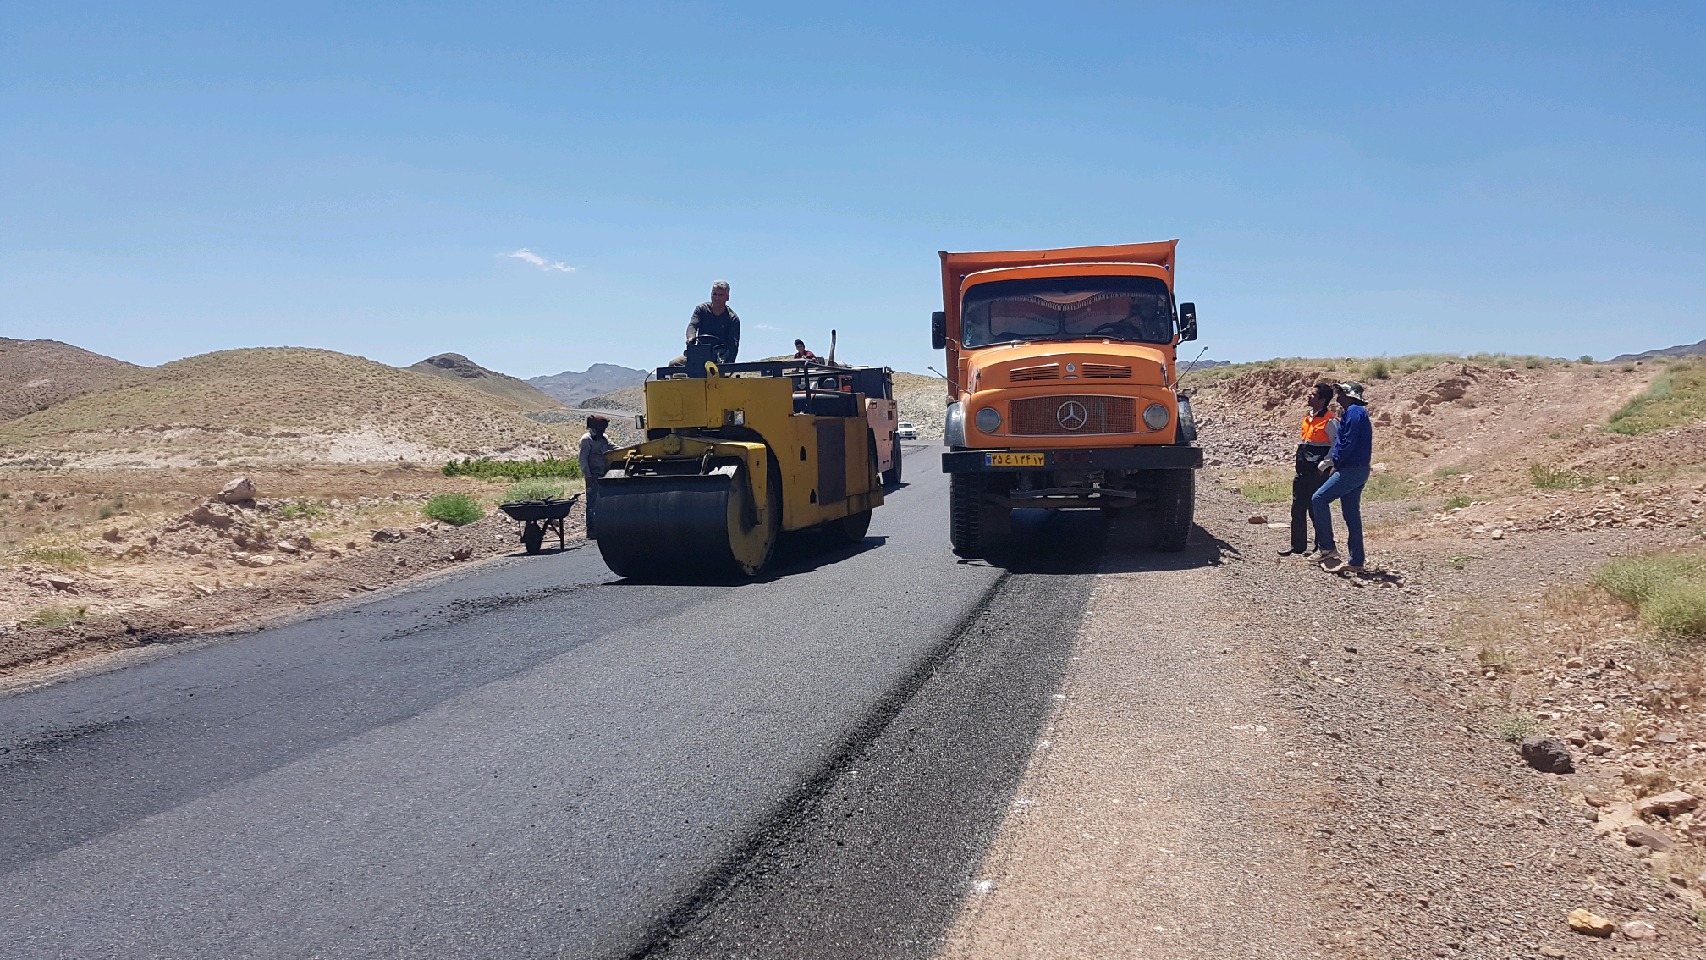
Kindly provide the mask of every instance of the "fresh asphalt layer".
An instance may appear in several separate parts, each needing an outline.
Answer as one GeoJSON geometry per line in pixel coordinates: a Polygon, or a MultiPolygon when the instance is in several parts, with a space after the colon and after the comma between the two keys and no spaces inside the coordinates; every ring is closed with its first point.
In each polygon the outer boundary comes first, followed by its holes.
{"type": "Polygon", "coordinates": [[[616,580],[591,547],[505,561],[337,612],[0,698],[0,932],[9,957],[321,957],[923,956],[931,952],[964,895],[1048,713],[1083,612],[1098,548],[1093,518],[1062,515],[1030,524],[1038,544],[1021,566],[958,562],[946,546],[946,485],[934,446],[908,446],[906,483],[877,514],[863,546],[835,548],[818,539],[790,543],[773,577],[734,586],[655,586],[616,580]]]}

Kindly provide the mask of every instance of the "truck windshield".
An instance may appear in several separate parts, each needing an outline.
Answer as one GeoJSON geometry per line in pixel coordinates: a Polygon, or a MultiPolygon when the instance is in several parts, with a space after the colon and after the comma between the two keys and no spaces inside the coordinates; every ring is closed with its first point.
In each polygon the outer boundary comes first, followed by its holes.
{"type": "Polygon", "coordinates": [[[1112,339],[1157,343],[1172,343],[1174,319],[1172,301],[1166,283],[1156,278],[1124,276],[1089,276],[996,281],[974,286],[966,294],[962,312],[962,345],[970,349],[1010,341],[1112,339]]]}

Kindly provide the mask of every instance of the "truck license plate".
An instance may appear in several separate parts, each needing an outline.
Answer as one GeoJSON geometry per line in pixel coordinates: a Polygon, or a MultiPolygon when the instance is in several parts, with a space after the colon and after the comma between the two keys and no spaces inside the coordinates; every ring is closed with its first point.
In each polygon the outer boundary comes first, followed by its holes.
{"type": "Polygon", "coordinates": [[[986,453],[986,467],[1046,467],[1046,454],[1040,453],[986,453]]]}

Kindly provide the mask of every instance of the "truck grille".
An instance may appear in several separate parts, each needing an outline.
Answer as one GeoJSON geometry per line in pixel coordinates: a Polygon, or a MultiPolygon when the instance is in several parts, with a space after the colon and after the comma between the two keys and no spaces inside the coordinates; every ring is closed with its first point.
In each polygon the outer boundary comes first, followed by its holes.
{"type": "Polygon", "coordinates": [[[1107,364],[1085,363],[1082,367],[1083,377],[1091,378],[1114,379],[1112,378],[1128,379],[1133,375],[1129,366],[1107,364]]]}
{"type": "Polygon", "coordinates": [[[1025,397],[1009,403],[1009,433],[1018,436],[1038,436],[1135,433],[1135,401],[1128,397],[1088,396],[1068,396],[1025,397]]]}
{"type": "Polygon", "coordinates": [[[1059,374],[1059,364],[1047,364],[1035,366],[1012,368],[1009,374],[1010,381],[1015,383],[1042,380],[1057,379],[1059,374]]]}

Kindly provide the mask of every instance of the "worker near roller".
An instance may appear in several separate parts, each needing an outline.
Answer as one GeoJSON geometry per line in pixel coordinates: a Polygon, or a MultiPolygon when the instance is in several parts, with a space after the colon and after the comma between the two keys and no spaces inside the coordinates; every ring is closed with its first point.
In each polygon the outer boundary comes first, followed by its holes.
{"type": "Polygon", "coordinates": [[[738,351],[740,337],[740,321],[738,315],[727,306],[731,289],[727,281],[719,280],[712,284],[711,299],[695,308],[686,331],[686,344],[691,347],[699,337],[714,337],[718,342],[715,352],[715,359],[718,364],[726,364],[735,362],[738,351]]]}
{"type": "Polygon", "coordinates": [[[1372,447],[1372,426],[1367,412],[1363,385],[1352,380],[1337,385],[1335,397],[1341,409],[1339,434],[1319,469],[1328,478],[1311,497],[1311,508],[1322,549],[1319,559],[1323,570],[1335,573],[1361,573],[1365,560],[1360,505],[1361,495],[1371,473],[1372,447]],[[1330,510],[1331,501],[1340,499],[1346,527],[1349,550],[1348,562],[1338,555],[1334,541],[1330,510]]]}
{"type": "Polygon", "coordinates": [[[598,498],[599,485],[607,467],[607,458],[614,446],[605,434],[609,421],[603,416],[595,414],[587,416],[587,432],[580,438],[578,461],[581,474],[585,481],[585,514],[588,539],[596,539],[595,528],[595,509],[598,498]]]}
{"type": "Polygon", "coordinates": [[[794,343],[796,350],[793,358],[812,361],[816,361],[820,359],[816,354],[807,348],[802,339],[796,339],[794,343]]]}
{"type": "MultiPolygon", "coordinates": [[[[1301,439],[1295,451],[1295,474],[1293,478],[1289,548],[1279,551],[1280,556],[1303,555],[1311,551],[1310,525],[1314,522],[1310,516],[1312,495],[1328,478],[1319,468],[1337,439],[1339,422],[1329,409],[1336,393],[1333,384],[1318,382],[1306,398],[1307,414],[1302,418],[1301,439]]],[[[1318,525],[1313,538],[1314,550],[1321,550],[1322,541],[1318,525]]]]}

